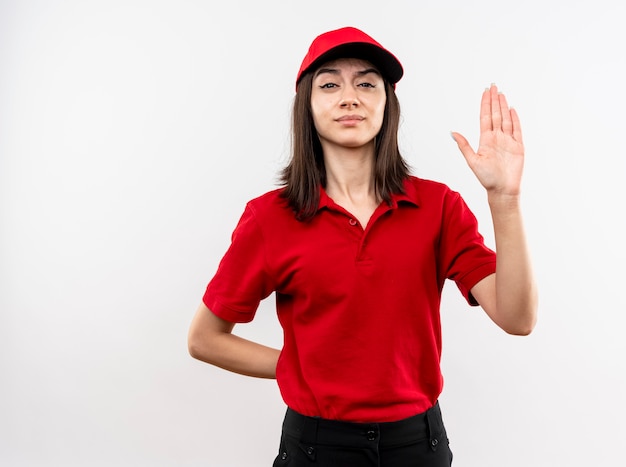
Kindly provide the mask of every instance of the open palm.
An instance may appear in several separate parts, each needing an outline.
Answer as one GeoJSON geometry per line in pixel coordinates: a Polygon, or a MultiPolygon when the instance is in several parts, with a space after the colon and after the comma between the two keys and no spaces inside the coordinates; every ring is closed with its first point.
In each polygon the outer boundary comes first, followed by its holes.
{"type": "Polygon", "coordinates": [[[452,135],[468,164],[480,182],[489,192],[507,195],[519,195],[524,159],[524,149],[520,121],[515,110],[509,108],[505,96],[497,91],[497,86],[493,85],[482,94],[480,112],[480,136],[478,150],[474,151],[465,137],[453,131],[452,135]]]}

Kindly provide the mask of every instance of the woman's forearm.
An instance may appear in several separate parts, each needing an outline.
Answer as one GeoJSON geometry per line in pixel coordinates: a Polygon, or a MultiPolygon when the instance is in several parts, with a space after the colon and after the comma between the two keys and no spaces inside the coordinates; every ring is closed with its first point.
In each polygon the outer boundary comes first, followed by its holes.
{"type": "Polygon", "coordinates": [[[537,298],[537,292],[522,219],[519,196],[506,196],[494,194],[489,194],[489,204],[493,221],[497,255],[496,274],[496,313],[501,326],[513,334],[527,334],[531,332],[536,322],[537,298]]]}

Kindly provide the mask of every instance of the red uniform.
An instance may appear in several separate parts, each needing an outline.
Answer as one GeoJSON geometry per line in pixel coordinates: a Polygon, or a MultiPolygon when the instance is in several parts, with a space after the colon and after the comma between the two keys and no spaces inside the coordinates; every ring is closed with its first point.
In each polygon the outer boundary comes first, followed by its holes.
{"type": "Polygon", "coordinates": [[[277,189],[249,202],[232,236],[232,243],[204,294],[204,303],[215,315],[232,322],[248,322],[252,320],[261,300],[275,292],[278,316],[284,331],[284,344],[277,368],[277,379],[285,404],[300,414],[338,420],[362,422],[382,422],[399,420],[425,411],[434,405],[443,389],[440,369],[441,333],[439,309],[442,288],[446,279],[453,279],[470,304],[477,305],[469,291],[480,280],[495,272],[495,253],[485,246],[475,218],[458,193],[439,183],[412,177],[405,182],[405,193],[393,196],[391,206],[383,202],[373,214],[367,226],[363,226],[321,190],[319,211],[310,222],[299,222],[277,189]]]}

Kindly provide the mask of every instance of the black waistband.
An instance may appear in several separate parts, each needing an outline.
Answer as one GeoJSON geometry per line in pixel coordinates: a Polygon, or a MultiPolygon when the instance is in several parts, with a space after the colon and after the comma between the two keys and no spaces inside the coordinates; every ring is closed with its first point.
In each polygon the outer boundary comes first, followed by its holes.
{"type": "Polygon", "coordinates": [[[378,423],[355,423],[304,416],[290,409],[287,410],[283,426],[284,433],[297,439],[306,444],[318,444],[339,446],[354,445],[370,442],[377,442],[379,446],[392,446],[412,443],[425,439],[429,439],[433,448],[435,448],[444,429],[439,404],[438,403],[426,412],[399,421],[378,423]]]}

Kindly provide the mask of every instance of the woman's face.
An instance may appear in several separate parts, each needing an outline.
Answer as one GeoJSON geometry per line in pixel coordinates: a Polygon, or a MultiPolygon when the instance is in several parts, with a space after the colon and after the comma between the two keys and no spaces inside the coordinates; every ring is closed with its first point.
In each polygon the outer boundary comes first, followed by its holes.
{"type": "Polygon", "coordinates": [[[372,144],[382,125],[386,100],[384,81],[377,69],[370,62],[359,59],[338,59],[322,65],[314,74],[312,87],[311,106],[314,122],[322,147],[325,151],[334,146],[346,148],[357,148],[372,144]]]}

